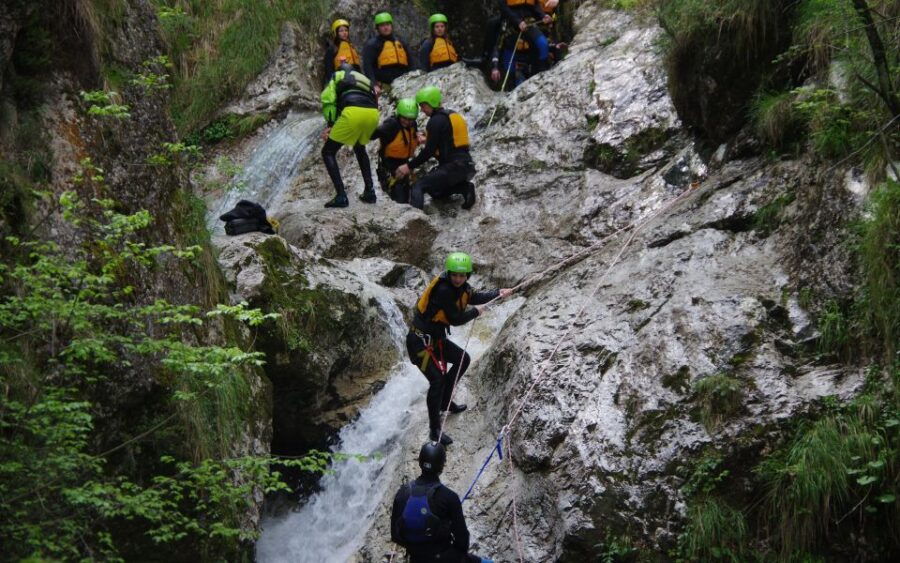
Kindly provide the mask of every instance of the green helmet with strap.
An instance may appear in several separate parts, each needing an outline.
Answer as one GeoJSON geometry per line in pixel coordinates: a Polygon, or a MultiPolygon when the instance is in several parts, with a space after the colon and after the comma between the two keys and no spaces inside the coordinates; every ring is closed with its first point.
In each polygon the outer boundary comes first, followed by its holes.
{"type": "Polygon", "coordinates": [[[439,13],[435,13],[430,16],[428,20],[429,29],[433,27],[435,23],[443,23],[447,24],[449,19],[443,14],[439,13]]]}
{"type": "Polygon", "coordinates": [[[441,107],[442,96],[440,90],[434,86],[426,86],[417,91],[415,99],[417,104],[426,103],[433,108],[437,108],[441,107]]]}
{"type": "Polygon", "coordinates": [[[392,23],[393,21],[391,14],[387,12],[379,12],[374,17],[374,25],[377,26],[386,23],[392,23]]]}
{"type": "Polygon", "coordinates": [[[447,256],[445,263],[445,267],[448,272],[453,273],[460,273],[469,274],[473,271],[471,255],[461,252],[454,252],[447,256]]]}
{"type": "Polygon", "coordinates": [[[414,98],[403,98],[397,101],[396,112],[398,116],[404,117],[410,119],[416,119],[420,110],[414,98]]]}

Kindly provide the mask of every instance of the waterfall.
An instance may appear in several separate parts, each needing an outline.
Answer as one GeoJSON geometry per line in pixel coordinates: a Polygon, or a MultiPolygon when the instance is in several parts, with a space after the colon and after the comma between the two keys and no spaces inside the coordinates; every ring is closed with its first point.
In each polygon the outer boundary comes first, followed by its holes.
{"type": "Polygon", "coordinates": [[[290,187],[299,170],[300,163],[309,155],[316,144],[324,123],[320,114],[306,113],[292,113],[280,124],[259,140],[243,165],[243,169],[232,181],[230,187],[211,208],[207,219],[209,228],[214,232],[223,230],[222,223],[217,220],[219,216],[229,210],[241,199],[247,199],[258,203],[267,209],[271,209],[280,202],[282,194],[290,187]]]}
{"type": "MultiPolygon", "coordinates": [[[[361,462],[354,459],[334,464],[333,472],[323,476],[320,482],[321,490],[297,511],[284,516],[263,518],[263,533],[256,546],[256,558],[260,563],[347,561],[358,551],[372,522],[372,515],[384,498],[400,458],[400,436],[412,430],[414,420],[424,424],[427,382],[415,366],[406,360],[405,337],[407,330],[402,314],[391,299],[379,296],[376,301],[390,323],[393,340],[401,349],[401,361],[395,366],[387,383],[361,412],[356,420],[341,430],[335,451],[376,457],[361,462]]],[[[514,299],[497,307],[479,323],[482,330],[473,331],[469,351],[475,359],[483,353],[495,333],[506,319],[524,300],[514,299]]],[[[461,345],[469,328],[460,327],[454,335],[461,345]]]]}

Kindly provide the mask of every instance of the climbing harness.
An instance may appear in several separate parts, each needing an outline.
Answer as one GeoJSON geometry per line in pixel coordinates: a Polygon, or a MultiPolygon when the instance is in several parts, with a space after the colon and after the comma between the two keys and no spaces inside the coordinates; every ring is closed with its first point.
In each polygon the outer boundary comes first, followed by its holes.
{"type": "Polygon", "coordinates": [[[435,355],[431,335],[416,331],[415,333],[422,339],[425,349],[419,354],[423,357],[420,367],[420,371],[425,374],[429,360],[433,361],[435,365],[439,370],[442,376],[447,374],[447,364],[444,359],[443,346],[443,339],[438,339],[437,342],[440,359],[435,355]]]}

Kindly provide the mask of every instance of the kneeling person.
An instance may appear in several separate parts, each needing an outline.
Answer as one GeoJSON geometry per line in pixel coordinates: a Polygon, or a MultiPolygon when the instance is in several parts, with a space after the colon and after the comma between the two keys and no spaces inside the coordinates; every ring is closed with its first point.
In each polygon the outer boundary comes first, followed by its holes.
{"type": "Polygon", "coordinates": [[[376,130],[372,138],[380,140],[379,163],[377,170],[377,174],[382,187],[390,195],[391,199],[399,203],[408,203],[410,187],[408,178],[399,179],[392,176],[397,168],[409,161],[412,157],[419,143],[416,121],[418,114],[418,106],[413,98],[403,98],[398,101],[396,108],[396,116],[386,119],[376,130]]]}
{"type": "Polygon", "coordinates": [[[417,92],[416,101],[421,109],[429,118],[426,128],[426,142],[423,150],[408,163],[397,168],[396,176],[402,178],[434,156],[440,165],[413,184],[410,195],[410,205],[422,210],[424,203],[424,194],[428,194],[435,198],[444,198],[456,193],[463,195],[462,209],[469,209],[474,205],[476,197],[474,185],[471,181],[476,171],[469,150],[469,141],[466,121],[460,114],[441,107],[441,91],[433,86],[426,86],[417,92]]]}
{"type": "Polygon", "coordinates": [[[428,563],[444,561],[455,563],[491,563],[491,561],[468,553],[470,539],[458,494],[442,484],[439,478],[446,461],[446,451],[440,443],[428,442],[421,447],[418,460],[422,473],[417,479],[400,487],[394,497],[391,516],[391,540],[407,549],[411,563],[428,563]]]}

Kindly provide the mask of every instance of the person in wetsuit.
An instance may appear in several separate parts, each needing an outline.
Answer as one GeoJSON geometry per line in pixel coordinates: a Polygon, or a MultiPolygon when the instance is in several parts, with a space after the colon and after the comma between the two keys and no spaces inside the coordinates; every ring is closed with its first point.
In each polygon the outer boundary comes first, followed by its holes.
{"type": "Polygon", "coordinates": [[[424,148],[406,164],[396,168],[395,177],[402,178],[434,156],[439,164],[411,187],[409,204],[419,209],[424,208],[424,195],[428,194],[435,198],[446,198],[453,194],[463,195],[462,209],[469,209],[474,205],[476,197],[474,185],[471,181],[476,171],[469,150],[468,128],[465,120],[460,114],[441,107],[441,91],[433,86],[426,86],[417,92],[416,101],[421,109],[429,118],[426,128],[426,142],[424,148]]]}
{"type": "Polygon", "coordinates": [[[403,98],[398,101],[396,108],[396,115],[385,120],[376,130],[372,138],[380,140],[379,163],[376,172],[383,190],[388,193],[392,200],[399,203],[409,203],[410,186],[408,177],[400,179],[393,177],[394,173],[397,168],[411,159],[420,142],[416,121],[419,111],[418,106],[413,98],[403,98]]]}
{"type": "Polygon", "coordinates": [[[330,80],[334,72],[340,69],[341,63],[351,64],[352,70],[361,71],[361,60],[360,56],[355,48],[349,40],[350,26],[349,20],[341,19],[336,19],[331,26],[333,36],[332,41],[327,44],[323,63],[325,71],[326,83],[330,80]]]}
{"type": "Polygon", "coordinates": [[[539,72],[549,67],[549,44],[547,39],[537,26],[529,23],[539,22],[548,25],[552,22],[552,18],[544,13],[540,0],[497,0],[501,14],[517,33],[521,31],[521,38],[526,40],[532,48],[536,49],[534,71],[539,72]]]}
{"type": "Polygon", "coordinates": [[[437,562],[468,563],[493,563],[469,552],[470,537],[458,494],[442,484],[439,478],[446,461],[446,450],[440,443],[428,442],[421,447],[418,459],[421,475],[413,481],[402,485],[396,493],[393,501],[391,515],[391,539],[406,549],[411,563],[433,563],[437,562]]]}
{"type": "Polygon", "coordinates": [[[363,177],[365,188],[359,199],[366,203],[376,203],[376,198],[369,159],[365,148],[377,126],[379,117],[377,102],[372,83],[365,75],[352,69],[349,64],[343,63],[341,69],[336,72],[321,94],[323,113],[327,126],[322,135],[326,140],[322,150],[322,157],[328,173],[335,187],[336,195],[333,199],[326,203],[325,207],[347,207],[349,203],[341,177],[336,155],[342,145],[352,146],[363,177]]]}
{"type": "Polygon", "coordinates": [[[420,369],[430,383],[426,401],[429,416],[430,438],[445,445],[452,444],[452,439],[445,433],[441,433],[443,410],[455,414],[463,411],[468,407],[451,402],[453,388],[465,373],[470,362],[470,356],[448,338],[450,326],[459,326],[470,322],[482,313],[485,304],[498,297],[505,298],[513,292],[506,288],[480,292],[475,291],[468,283],[468,278],[473,270],[471,256],[462,252],[453,252],[446,258],[444,272],[433,278],[418,300],[414,309],[411,329],[407,335],[406,343],[410,361],[420,369]]]}
{"type": "Polygon", "coordinates": [[[430,16],[428,21],[432,36],[424,40],[419,49],[419,67],[427,72],[451,65],[461,60],[449,36],[448,29],[448,20],[445,15],[437,13],[430,16]]]}
{"type": "Polygon", "coordinates": [[[370,80],[376,82],[376,93],[380,93],[384,85],[389,85],[397,78],[405,73],[415,69],[415,61],[412,53],[404,40],[394,35],[392,16],[386,12],[382,12],[375,15],[374,20],[376,32],[365,44],[363,50],[363,71],[370,80]]]}

